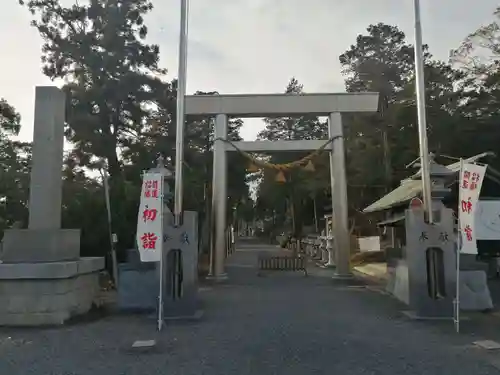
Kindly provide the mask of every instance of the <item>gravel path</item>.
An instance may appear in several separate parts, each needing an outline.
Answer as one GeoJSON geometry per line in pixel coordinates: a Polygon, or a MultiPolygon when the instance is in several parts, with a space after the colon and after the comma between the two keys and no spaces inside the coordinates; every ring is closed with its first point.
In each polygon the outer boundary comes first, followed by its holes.
{"type": "Polygon", "coordinates": [[[491,363],[495,358],[470,347],[470,338],[455,335],[450,322],[446,326],[410,321],[398,312],[399,306],[387,297],[363,288],[354,288],[334,282],[330,278],[316,276],[304,277],[302,273],[288,275],[276,273],[259,278],[251,267],[255,264],[255,251],[242,250],[231,257],[229,271],[230,279],[226,284],[205,288],[201,293],[205,302],[205,316],[200,322],[168,325],[161,335],[156,336],[154,319],[143,316],[111,316],[93,323],[80,324],[57,329],[31,330],[0,329],[0,374],[27,375],[157,375],[247,375],[285,374],[290,375],[327,374],[358,375],[365,374],[396,375],[483,375],[500,373],[491,363]],[[134,340],[152,338],[159,340],[156,349],[150,352],[134,352],[129,349],[134,340]]]}

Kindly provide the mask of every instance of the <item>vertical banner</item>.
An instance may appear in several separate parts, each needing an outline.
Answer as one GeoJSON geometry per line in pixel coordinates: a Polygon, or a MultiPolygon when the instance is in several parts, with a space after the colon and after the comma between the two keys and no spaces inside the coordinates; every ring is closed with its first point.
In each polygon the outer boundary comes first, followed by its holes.
{"type": "Polygon", "coordinates": [[[475,217],[476,207],[478,203],[481,188],[487,166],[463,163],[460,173],[459,188],[459,205],[458,209],[461,241],[461,252],[467,254],[478,254],[475,229],[475,217]]]}
{"type": "Polygon", "coordinates": [[[163,238],[162,207],[163,207],[163,175],[160,173],[148,173],[143,174],[143,179],[138,217],[136,241],[140,255],[141,262],[157,262],[161,261],[163,238]]]}

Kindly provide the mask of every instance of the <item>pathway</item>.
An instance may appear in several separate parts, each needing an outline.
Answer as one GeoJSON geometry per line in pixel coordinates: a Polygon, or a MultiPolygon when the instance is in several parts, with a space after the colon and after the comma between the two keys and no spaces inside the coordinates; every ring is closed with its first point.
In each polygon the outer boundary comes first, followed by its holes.
{"type": "Polygon", "coordinates": [[[196,323],[170,325],[157,337],[159,344],[154,352],[130,352],[129,346],[134,340],[154,337],[155,321],[143,316],[112,316],[93,323],[80,324],[57,329],[34,330],[10,329],[0,330],[0,374],[75,375],[177,375],[264,375],[269,374],[304,375],[314,374],[377,375],[449,375],[476,375],[499,374],[500,370],[492,365],[497,359],[497,355],[488,355],[470,346],[471,338],[467,335],[455,335],[451,323],[426,323],[410,321],[399,313],[400,306],[388,297],[364,288],[352,287],[334,281],[326,274],[306,277],[300,272],[293,274],[271,273],[265,277],[256,277],[256,249],[242,247],[229,261],[229,279],[226,284],[203,288],[202,295],[206,305],[204,319],[196,323]]]}

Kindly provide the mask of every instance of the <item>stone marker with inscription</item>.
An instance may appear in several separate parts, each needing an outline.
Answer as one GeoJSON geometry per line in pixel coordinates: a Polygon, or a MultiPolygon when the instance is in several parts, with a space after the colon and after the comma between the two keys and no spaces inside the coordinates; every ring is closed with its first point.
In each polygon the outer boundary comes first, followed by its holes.
{"type": "Polygon", "coordinates": [[[436,215],[441,220],[436,224],[428,224],[424,219],[424,209],[408,209],[405,214],[406,228],[406,258],[408,270],[408,300],[410,309],[414,311],[417,317],[446,317],[451,319],[453,315],[456,280],[456,254],[453,230],[454,219],[452,210],[447,208],[440,202],[435,202],[434,211],[440,213],[436,215]]]}
{"type": "Polygon", "coordinates": [[[165,271],[164,306],[164,314],[165,318],[196,318],[201,312],[198,299],[198,240],[197,232],[198,228],[197,217],[197,212],[185,211],[183,217],[183,222],[182,226],[177,227],[167,221],[164,225],[164,230],[165,236],[164,240],[166,273],[165,271]],[[180,259],[176,258],[180,255],[180,259]]]}
{"type": "MultiPolygon", "coordinates": [[[[171,195],[169,184],[166,180],[163,185],[164,204],[163,209],[163,235],[164,262],[165,268],[163,281],[165,286],[163,296],[164,306],[163,310],[165,319],[188,318],[195,318],[199,316],[198,285],[198,235],[197,212],[185,211],[183,217],[183,224],[178,227],[174,225],[174,217],[167,203],[171,195]]],[[[120,265],[118,296],[118,305],[121,310],[149,312],[158,308],[160,272],[159,262],[145,263],[140,261],[139,254],[136,250],[130,250],[127,263],[120,265]]],[[[163,166],[163,158],[159,158],[158,165],[148,171],[150,172],[159,171],[163,173],[165,180],[171,178],[173,174],[163,166]]]]}

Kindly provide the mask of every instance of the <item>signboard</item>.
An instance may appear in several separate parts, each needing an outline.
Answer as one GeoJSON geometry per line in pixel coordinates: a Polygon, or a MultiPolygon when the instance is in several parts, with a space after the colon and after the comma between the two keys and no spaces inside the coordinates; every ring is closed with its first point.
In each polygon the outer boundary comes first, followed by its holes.
{"type": "Polygon", "coordinates": [[[477,205],[477,209],[475,213],[475,220],[476,240],[500,240],[500,200],[480,200],[477,205]]]}
{"type": "Polygon", "coordinates": [[[163,216],[162,218],[163,197],[162,193],[163,189],[163,174],[156,172],[148,172],[143,174],[143,179],[138,217],[136,239],[141,261],[144,262],[158,262],[161,260],[163,239],[163,216]]]}
{"type": "Polygon", "coordinates": [[[460,234],[462,246],[461,247],[461,252],[467,254],[478,254],[477,247],[475,221],[475,215],[482,184],[486,170],[486,166],[483,166],[474,164],[462,163],[459,182],[459,203],[458,210],[459,216],[460,234]]]}

